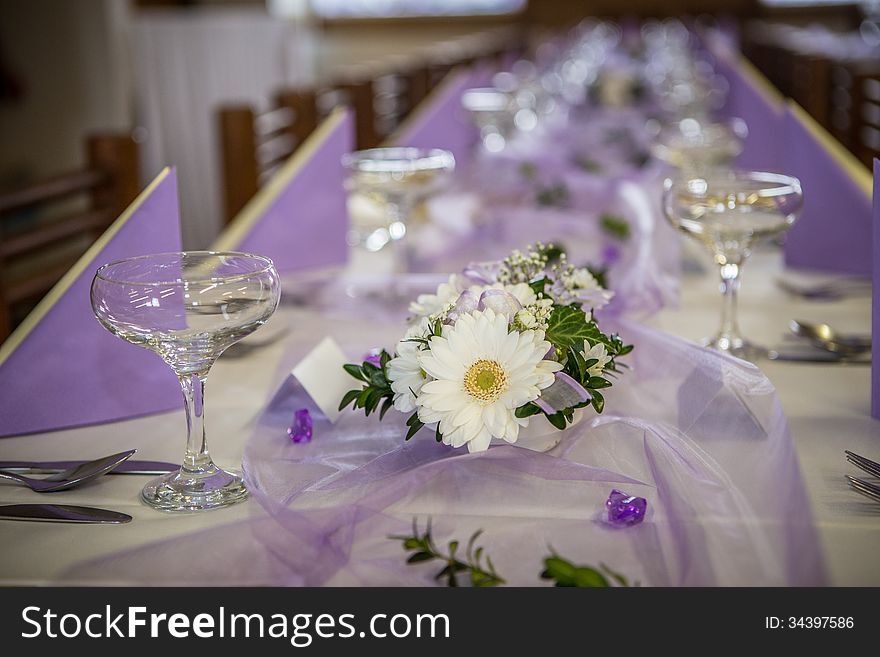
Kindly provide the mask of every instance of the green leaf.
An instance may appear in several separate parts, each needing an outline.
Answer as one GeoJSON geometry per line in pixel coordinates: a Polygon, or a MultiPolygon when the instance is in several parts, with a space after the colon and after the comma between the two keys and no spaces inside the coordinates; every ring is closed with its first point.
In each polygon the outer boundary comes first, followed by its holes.
{"type": "Polygon", "coordinates": [[[587,386],[592,389],[600,389],[610,387],[612,383],[601,377],[594,376],[589,379],[587,386]]]}
{"type": "Polygon", "coordinates": [[[515,409],[515,416],[518,418],[524,418],[532,416],[540,413],[543,411],[537,405],[531,402],[529,402],[515,409]]]}
{"type": "Polygon", "coordinates": [[[600,226],[605,233],[620,241],[625,241],[629,239],[631,232],[629,223],[619,217],[608,214],[603,214],[600,219],[600,226]]]}
{"type": "Polygon", "coordinates": [[[551,415],[546,415],[547,418],[554,427],[560,430],[565,429],[566,425],[566,420],[563,414],[559,412],[551,415]]]}
{"type": "Polygon", "coordinates": [[[585,340],[597,333],[598,329],[593,330],[583,310],[572,306],[555,306],[550,316],[546,333],[546,337],[554,346],[566,349],[573,347],[581,348],[585,340]]]}
{"type": "Polygon", "coordinates": [[[407,563],[416,563],[425,561],[430,560],[435,557],[429,552],[422,551],[413,553],[407,560],[407,563]]]}
{"type": "Polygon", "coordinates": [[[353,377],[362,381],[367,382],[367,379],[364,375],[361,366],[354,364],[346,364],[342,366],[344,370],[353,377]]]}
{"type": "Polygon", "coordinates": [[[393,397],[387,397],[384,402],[380,411],[380,420],[382,420],[387,411],[392,407],[393,403],[393,397]]]}
{"type": "Polygon", "coordinates": [[[339,405],[338,410],[342,410],[354,402],[358,398],[361,393],[361,389],[354,389],[347,392],[343,397],[339,405]]]}
{"type": "Polygon", "coordinates": [[[417,419],[411,426],[405,438],[407,441],[411,439],[424,425],[422,422],[417,419]]]}
{"type": "Polygon", "coordinates": [[[590,392],[592,397],[591,403],[595,411],[600,414],[603,412],[605,400],[602,394],[595,390],[590,392]]]}

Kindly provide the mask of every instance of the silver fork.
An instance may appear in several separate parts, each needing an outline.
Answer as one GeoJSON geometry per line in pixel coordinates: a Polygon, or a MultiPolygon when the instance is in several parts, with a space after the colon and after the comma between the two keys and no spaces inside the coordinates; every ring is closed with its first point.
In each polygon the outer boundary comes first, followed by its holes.
{"type": "Polygon", "coordinates": [[[852,488],[866,496],[877,501],[880,501],[880,486],[877,486],[858,478],[850,475],[845,475],[852,488]]]}
{"type": "Polygon", "coordinates": [[[848,462],[858,467],[864,471],[876,477],[880,478],[880,464],[848,450],[845,450],[848,462]]]}

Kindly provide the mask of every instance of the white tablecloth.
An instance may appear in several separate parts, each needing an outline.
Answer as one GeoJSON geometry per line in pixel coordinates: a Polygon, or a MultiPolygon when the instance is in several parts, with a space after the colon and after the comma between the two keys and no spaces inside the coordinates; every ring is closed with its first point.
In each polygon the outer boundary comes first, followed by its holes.
{"type": "MultiPolygon", "coordinates": [[[[832,585],[880,585],[880,561],[876,557],[876,546],[880,544],[880,506],[850,490],[843,475],[859,472],[845,462],[844,448],[880,459],[880,424],[870,417],[870,368],[863,365],[827,365],[803,363],[764,362],[760,365],[776,386],[790,424],[823,546],[832,585]]],[[[76,563],[200,530],[219,527],[264,513],[255,501],[204,514],[166,515],[140,504],[138,493],[147,478],[138,476],[108,476],[95,484],[48,497],[14,485],[0,485],[0,503],[50,502],[98,506],[130,513],[135,519],[127,525],[111,526],[0,522],[0,585],[49,585],[76,563]]],[[[207,402],[208,433],[212,454],[220,465],[238,464],[255,417],[278,383],[278,358],[286,349],[281,341],[241,359],[221,358],[210,375],[207,402]]],[[[87,459],[137,446],[137,458],[177,461],[183,452],[183,411],[107,425],[0,440],[0,459],[87,459]]],[[[781,257],[775,250],[756,254],[745,268],[741,315],[743,329],[751,339],[766,344],[778,343],[791,318],[827,321],[844,331],[867,332],[870,328],[870,301],[867,297],[820,303],[793,299],[780,290],[773,281],[781,269],[781,257]]],[[[685,274],[680,309],[666,309],[648,323],[692,340],[711,333],[718,319],[719,298],[714,274],[685,274]]],[[[382,344],[389,328],[369,321],[328,321],[326,332],[344,344],[382,344]]],[[[311,344],[323,336],[296,332],[296,313],[304,311],[283,305],[273,323],[292,323],[294,330],[288,340],[311,344]]]]}

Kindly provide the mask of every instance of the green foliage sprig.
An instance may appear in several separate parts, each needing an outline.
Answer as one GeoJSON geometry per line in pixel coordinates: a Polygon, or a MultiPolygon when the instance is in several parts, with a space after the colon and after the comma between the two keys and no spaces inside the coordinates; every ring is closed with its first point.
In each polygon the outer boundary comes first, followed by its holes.
{"type": "Polygon", "coordinates": [[[462,556],[458,551],[460,542],[456,540],[449,541],[446,554],[438,549],[431,534],[431,524],[428,520],[426,531],[419,533],[417,522],[414,518],[411,536],[393,536],[389,538],[402,541],[404,550],[411,552],[406,563],[413,564],[431,561],[440,561],[446,564],[435,576],[435,580],[445,580],[448,587],[459,587],[459,575],[465,574],[472,587],[494,587],[505,583],[504,579],[497,573],[490,558],[486,555],[484,564],[484,548],[475,544],[483,530],[476,531],[469,540],[462,556]]]}
{"type": "MultiPolygon", "coordinates": [[[[407,560],[408,565],[438,560],[446,565],[435,575],[435,580],[445,580],[448,587],[460,587],[459,575],[465,575],[472,587],[493,587],[507,583],[496,571],[490,557],[484,554],[484,548],[475,544],[483,530],[476,531],[468,542],[462,557],[457,556],[460,543],[456,540],[450,540],[446,554],[437,548],[431,533],[431,524],[429,519],[425,532],[419,532],[417,521],[414,517],[411,535],[388,537],[402,542],[404,550],[411,553],[407,560]]],[[[601,563],[598,568],[575,565],[553,551],[543,560],[544,568],[540,575],[542,579],[554,581],[556,587],[602,588],[638,586],[638,582],[631,585],[627,578],[601,563]]]]}
{"type": "Polygon", "coordinates": [[[629,223],[617,216],[609,214],[603,214],[600,218],[600,226],[603,231],[610,236],[619,241],[625,241],[630,238],[631,232],[629,223]]]}

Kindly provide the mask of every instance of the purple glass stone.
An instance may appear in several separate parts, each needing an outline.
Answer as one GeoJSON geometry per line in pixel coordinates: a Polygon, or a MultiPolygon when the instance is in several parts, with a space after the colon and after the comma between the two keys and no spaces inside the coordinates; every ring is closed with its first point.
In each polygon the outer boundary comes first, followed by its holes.
{"type": "Polygon", "coordinates": [[[295,412],[292,425],[287,430],[288,434],[294,443],[306,443],[311,441],[313,431],[313,422],[310,413],[308,409],[303,408],[295,412]]]}
{"type": "Polygon", "coordinates": [[[619,490],[613,489],[606,502],[606,506],[608,510],[608,520],[611,524],[622,527],[638,524],[644,519],[647,507],[647,502],[645,498],[632,496],[619,490]]]}

